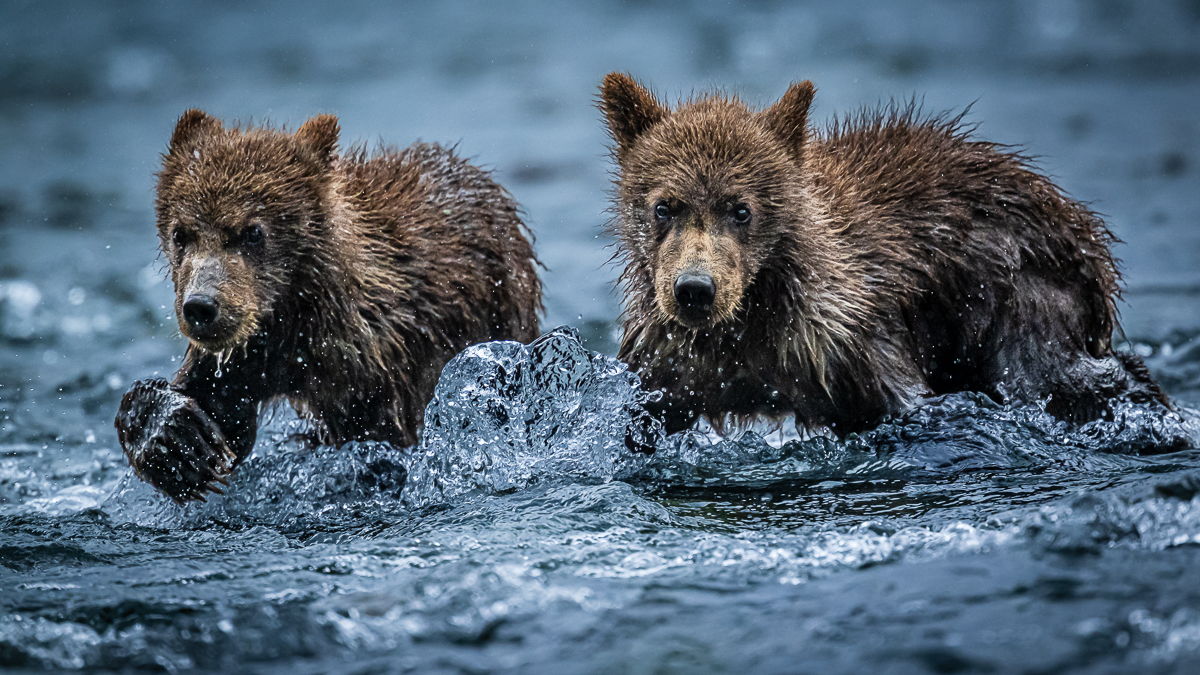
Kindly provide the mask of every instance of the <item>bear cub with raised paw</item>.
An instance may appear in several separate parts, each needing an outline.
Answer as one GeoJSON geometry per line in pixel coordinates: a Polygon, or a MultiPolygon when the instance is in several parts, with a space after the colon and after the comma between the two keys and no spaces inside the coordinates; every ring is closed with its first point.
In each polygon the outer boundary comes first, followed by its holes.
{"type": "Polygon", "coordinates": [[[620,356],[640,375],[646,388],[664,392],[654,409],[669,433],[686,429],[702,416],[720,430],[761,416],[778,419],[793,413],[800,427],[825,428],[840,436],[867,429],[936,395],[962,391],[982,392],[999,401],[1044,402],[1051,415],[1076,423],[1103,417],[1117,398],[1171,405],[1138,358],[1112,349],[1120,277],[1109,249],[1114,239],[1097,214],[1069,198],[1022,155],[972,137],[959,117],[925,117],[911,104],[860,112],[818,131],[807,120],[815,89],[808,80],[793,85],[773,106],[755,112],[733,95],[703,95],[671,109],[628,75],[613,73],[604,78],[599,102],[611,134],[617,171],[613,229],[619,240],[625,308],[620,356]]]}
{"type": "Polygon", "coordinates": [[[362,147],[338,154],[338,119],[327,114],[312,118],[293,133],[267,128],[231,127],[196,109],[179,119],[157,178],[156,226],[175,289],[179,329],[190,341],[182,366],[171,382],[160,379],[138,381],[124,397],[115,422],[121,443],[137,475],[181,504],[213,491],[253,449],[261,407],[283,399],[315,422],[319,442],[337,444],[355,440],[378,440],[404,447],[415,443],[424,412],[444,363],[469,345],[490,340],[530,341],[538,335],[541,291],[535,255],[513,199],[484,172],[433,143],[367,153],[362,147]]]}

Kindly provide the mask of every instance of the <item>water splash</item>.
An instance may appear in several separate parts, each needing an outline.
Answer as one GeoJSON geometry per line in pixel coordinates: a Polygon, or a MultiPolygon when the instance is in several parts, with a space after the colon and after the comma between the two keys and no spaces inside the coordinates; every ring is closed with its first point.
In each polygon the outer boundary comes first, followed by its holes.
{"type": "Polygon", "coordinates": [[[585,349],[575,330],[561,327],[528,346],[508,342],[472,346],[447,365],[426,415],[424,436],[411,468],[405,503],[414,508],[518,489],[546,480],[603,482],[615,479],[660,485],[765,487],[780,481],[900,477],[914,479],[987,471],[1129,467],[1132,458],[1194,447],[1200,435],[1200,417],[1193,411],[1117,403],[1113,417],[1073,428],[1036,406],[1003,406],[975,393],[942,396],[870,431],[839,441],[819,436],[772,447],[759,433],[747,432],[724,440],[692,430],[663,439],[661,428],[640,410],[649,396],[620,361],[585,349]],[[630,451],[633,436],[656,450],[650,457],[630,451]]]}
{"type": "Polygon", "coordinates": [[[216,524],[226,527],[272,526],[286,532],[301,529],[316,519],[332,523],[355,516],[365,509],[388,512],[399,508],[399,495],[405,483],[407,455],[385,443],[357,442],[338,447],[324,446],[311,447],[301,441],[283,441],[276,435],[259,442],[254,455],[235,471],[224,495],[211,495],[207,502],[193,502],[181,508],[129,472],[101,506],[115,524],[134,524],[147,527],[199,529],[216,524]]]}
{"type": "Polygon", "coordinates": [[[426,412],[423,438],[410,469],[410,483],[404,498],[407,505],[418,508],[479,493],[489,494],[522,488],[547,478],[583,481],[606,481],[640,466],[645,459],[628,451],[632,444],[658,445],[662,428],[647,417],[641,406],[647,399],[636,376],[619,360],[585,349],[576,330],[561,326],[527,346],[514,342],[486,343],[470,347],[447,364],[426,412]]]}

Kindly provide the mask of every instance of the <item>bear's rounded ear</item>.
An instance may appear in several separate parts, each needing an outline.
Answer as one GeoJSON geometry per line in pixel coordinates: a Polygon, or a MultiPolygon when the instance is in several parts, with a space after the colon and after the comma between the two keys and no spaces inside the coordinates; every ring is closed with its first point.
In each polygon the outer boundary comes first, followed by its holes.
{"type": "Polygon", "coordinates": [[[331,161],[338,142],[340,130],[337,116],[326,114],[321,114],[306,121],[294,134],[297,139],[311,147],[321,162],[326,164],[331,161]]]}
{"type": "Polygon", "coordinates": [[[626,150],[637,138],[651,127],[667,117],[668,111],[654,96],[650,91],[627,74],[614,72],[607,74],[602,84],[599,105],[605,115],[608,128],[617,146],[618,159],[622,156],[626,150]]]}
{"type": "Polygon", "coordinates": [[[178,121],[171,137],[169,147],[171,151],[183,150],[194,143],[201,135],[215,133],[223,129],[222,123],[217,119],[198,109],[193,108],[186,111],[178,121]]]}
{"type": "Polygon", "coordinates": [[[785,94],[774,104],[759,114],[764,123],[785,142],[791,152],[799,157],[802,152],[802,148],[807,139],[808,130],[807,117],[814,95],[815,89],[811,81],[806,80],[791,85],[785,94]]]}

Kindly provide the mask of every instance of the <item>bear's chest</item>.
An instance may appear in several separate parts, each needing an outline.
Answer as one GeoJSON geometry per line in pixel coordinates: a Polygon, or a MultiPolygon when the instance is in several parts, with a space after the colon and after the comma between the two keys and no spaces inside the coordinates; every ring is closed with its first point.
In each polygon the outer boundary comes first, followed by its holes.
{"type": "Polygon", "coordinates": [[[718,405],[729,412],[740,415],[754,414],[776,416],[789,413],[794,410],[794,401],[787,387],[783,387],[771,378],[765,378],[757,374],[743,371],[733,373],[730,377],[719,382],[716,387],[718,405]]]}

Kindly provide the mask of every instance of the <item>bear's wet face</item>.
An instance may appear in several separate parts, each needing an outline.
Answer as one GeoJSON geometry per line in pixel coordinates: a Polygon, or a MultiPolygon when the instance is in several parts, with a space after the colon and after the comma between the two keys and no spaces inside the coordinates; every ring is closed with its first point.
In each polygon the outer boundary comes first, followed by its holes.
{"type": "Polygon", "coordinates": [[[619,215],[615,225],[635,274],[644,275],[635,285],[650,288],[661,320],[700,330],[734,320],[760,270],[770,262],[782,232],[810,226],[795,222],[794,202],[802,198],[798,186],[811,85],[804,86],[763,112],[754,112],[736,98],[712,97],[685,103],[673,111],[657,101],[650,92],[626,76],[612,73],[606,78],[600,101],[615,143],[614,153],[621,170],[618,185],[619,215]]]}
{"type": "MultiPolygon", "coordinates": [[[[730,319],[738,308],[746,286],[755,273],[760,256],[756,250],[763,242],[751,232],[755,225],[750,207],[740,198],[728,198],[695,206],[677,197],[666,197],[662,191],[656,191],[652,215],[654,226],[659,232],[650,246],[657,305],[664,315],[685,326],[699,328],[730,319]]],[[[701,194],[688,194],[691,198],[708,196],[701,194]]]]}
{"type": "Polygon", "coordinates": [[[218,351],[243,343],[256,329],[263,312],[270,300],[271,278],[278,275],[268,251],[270,223],[260,218],[238,218],[241,226],[227,227],[215,226],[201,220],[193,221],[176,220],[170,232],[169,246],[171,271],[176,289],[176,311],[181,332],[207,350],[218,351]]]}
{"type": "Polygon", "coordinates": [[[322,116],[309,121],[294,134],[262,129],[246,130],[224,128],[219,121],[197,111],[186,114],[179,122],[159,176],[158,229],[176,291],[175,308],[181,333],[205,350],[219,352],[241,345],[266,324],[291,280],[291,266],[321,223],[321,190],[327,185],[328,165],[337,137],[336,121],[322,116]]]}

